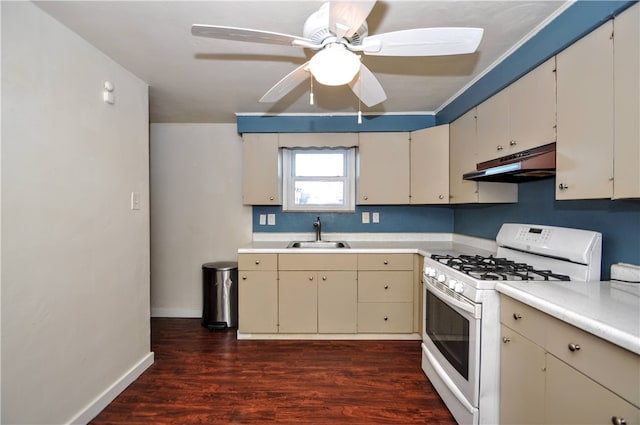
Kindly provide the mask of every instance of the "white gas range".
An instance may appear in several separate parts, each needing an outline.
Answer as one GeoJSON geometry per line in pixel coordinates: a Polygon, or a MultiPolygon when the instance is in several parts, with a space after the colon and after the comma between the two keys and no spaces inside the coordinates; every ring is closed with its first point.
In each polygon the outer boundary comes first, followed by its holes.
{"type": "Polygon", "coordinates": [[[497,281],[531,280],[560,281],[574,280],[581,281],[600,280],[602,238],[600,233],[584,230],[537,225],[507,223],[502,226],[496,238],[498,248],[495,256],[453,255],[434,255],[424,260],[424,299],[422,343],[422,368],[459,424],[499,424],[500,341],[500,316],[499,297],[494,287],[497,281]]]}

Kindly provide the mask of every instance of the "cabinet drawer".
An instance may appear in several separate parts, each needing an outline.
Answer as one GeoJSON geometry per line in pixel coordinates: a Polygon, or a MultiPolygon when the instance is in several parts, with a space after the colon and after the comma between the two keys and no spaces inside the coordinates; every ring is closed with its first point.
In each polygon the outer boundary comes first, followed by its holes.
{"type": "Polygon", "coordinates": [[[548,327],[546,345],[547,351],[633,404],[640,407],[640,356],[633,353],[577,328],[560,320],[552,319],[551,325],[548,327]]]}
{"type": "Polygon", "coordinates": [[[277,270],[277,254],[238,254],[238,266],[239,270],[277,270]]]}
{"type": "Polygon", "coordinates": [[[363,333],[411,333],[413,329],[413,303],[358,303],[358,332],[363,333]]]}
{"type": "Polygon", "coordinates": [[[546,329],[551,319],[549,316],[542,312],[504,295],[501,294],[501,306],[500,311],[501,319],[501,323],[518,332],[540,346],[544,346],[546,329]]]}
{"type": "Polygon", "coordinates": [[[279,269],[282,270],[334,270],[357,270],[357,255],[353,254],[345,254],[341,253],[339,254],[279,254],[279,269]]]}
{"type": "Polygon", "coordinates": [[[413,270],[413,254],[358,254],[358,270],[413,270]]]}
{"type": "Polygon", "coordinates": [[[358,273],[358,301],[363,302],[413,302],[413,271],[363,271],[358,273]]]}

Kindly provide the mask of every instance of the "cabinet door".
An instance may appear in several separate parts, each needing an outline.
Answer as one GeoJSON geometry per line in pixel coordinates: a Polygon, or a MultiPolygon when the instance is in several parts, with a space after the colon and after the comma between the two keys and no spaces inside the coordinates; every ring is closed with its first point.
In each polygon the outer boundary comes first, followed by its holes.
{"type": "Polygon", "coordinates": [[[502,324],[501,329],[502,344],[501,349],[500,394],[500,422],[504,424],[540,424],[544,422],[545,353],[543,349],[518,333],[502,324]]]}
{"type": "Polygon", "coordinates": [[[530,72],[509,86],[509,139],[504,146],[504,155],[521,151],[556,141],[556,89],[555,56],[530,72]]]}
{"type": "Polygon", "coordinates": [[[484,102],[477,106],[477,137],[478,149],[477,162],[481,162],[497,158],[506,155],[504,147],[508,146],[509,136],[509,99],[508,88],[506,88],[496,94],[484,102]]]}
{"type": "Polygon", "coordinates": [[[410,163],[409,132],[387,132],[385,133],[361,133],[359,137],[359,153],[358,192],[357,204],[410,204],[410,191],[410,163]]]}
{"type": "Polygon", "coordinates": [[[278,134],[258,134],[248,133],[243,135],[243,203],[249,205],[281,205],[281,170],[278,147],[278,134]]]}
{"type": "Polygon", "coordinates": [[[316,272],[298,271],[281,271],[279,274],[278,291],[279,309],[278,313],[279,321],[279,333],[317,333],[317,287],[316,272]]]}
{"type": "Polygon", "coordinates": [[[613,418],[624,419],[626,424],[638,424],[640,420],[640,410],[589,378],[574,369],[552,355],[546,354],[546,366],[545,411],[545,423],[552,424],[607,424],[616,423],[613,418]]]}
{"type": "Polygon", "coordinates": [[[477,148],[476,137],[476,109],[474,108],[463,115],[450,124],[450,166],[449,183],[450,203],[455,204],[472,203],[477,201],[477,189],[478,183],[473,181],[463,180],[463,174],[472,171],[476,169],[476,153],[477,148]]]}
{"type": "Polygon", "coordinates": [[[613,88],[613,61],[612,22],[609,21],[557,55],[557,112],[556,199],[577,199],[610,198],[613,192],[613,88]]]}
{"type": "Polygon", "coordinates": [[[324,271],[318,273],[318,332],[323,333],[357,333],[357,271],[324,271]]]}
{"type": "Polygon", "coordinates": [[[242,333],[275,333],[279,330],[277,326],[278,320],[278,298],[277,275],[277,271],[255,271],[239,270],[238,295],[238,330],[242,333]]]}
{"type": "Polygon", "coordinates": [[[639,122],[640,110],[640,5],[637,3],[614,20],[614,27],[615,31],[614,42],[615,55],[614,59],[615,119],[614,163],[614,187],[613,198],[640,198],[640,132],[639,122]]]}
{"type": "Polygon", "coordinates": [[[411,133],[410,148],[410,182],[411,204],[449,204],[449,124],[435,127],[419,130],[411,133]]]}

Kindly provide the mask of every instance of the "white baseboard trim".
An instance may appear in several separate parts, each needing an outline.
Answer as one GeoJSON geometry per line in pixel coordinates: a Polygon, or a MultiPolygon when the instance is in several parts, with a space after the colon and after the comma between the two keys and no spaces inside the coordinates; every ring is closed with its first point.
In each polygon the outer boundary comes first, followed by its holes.
{"type": "Polygon", "coordinates": [[[182,309],[151,308],[151,317],[164,318],[202,318],[202,310],[182,309]]]}
{"type": "Polygon", "coordinates": [[[144,357],[133,367],[122,376],[73,418],[69,423],[86,425],[100,413],[106,407],[122,392],[141,375],[144,371],[154,363],[154,353],[150,352],[144,357]]]}

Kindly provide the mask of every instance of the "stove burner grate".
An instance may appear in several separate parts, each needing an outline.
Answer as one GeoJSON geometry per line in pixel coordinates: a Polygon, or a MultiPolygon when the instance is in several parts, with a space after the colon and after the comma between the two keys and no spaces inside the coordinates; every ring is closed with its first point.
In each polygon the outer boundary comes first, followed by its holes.
{"type": "Polygon", "coordinates": [[[570,281],[569,276],[554,273],[550,270],[537,270],[525,263],[519,263],[505,258],[497,257],[491,255],[487,257],[478,255],[461,255],[456,257],[449,255],[443,255],[433,254],[431,258],[447,266],[460,271],[478,280],[551,280],[570,281]]]}

